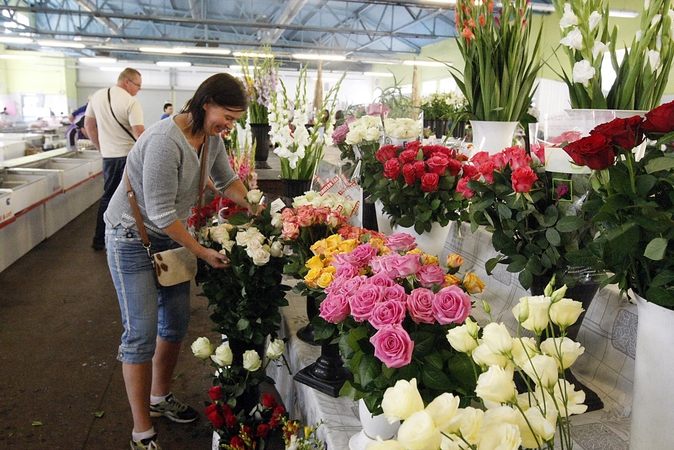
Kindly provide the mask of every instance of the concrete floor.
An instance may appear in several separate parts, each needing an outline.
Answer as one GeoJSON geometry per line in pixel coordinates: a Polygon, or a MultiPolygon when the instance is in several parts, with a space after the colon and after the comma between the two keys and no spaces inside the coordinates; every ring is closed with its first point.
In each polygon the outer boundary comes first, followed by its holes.
{"type": "MultiPolygon", "coordinates": [[[[0,448],[43,449],[128,449],[132,423],[122,378],[121,365],[115,358],[122,330],[117,299],[108,269],[104,252],[95,252],[90,246],[95,220],[97,203],[0,274],[0,448]]],[[[215,342],[219,336],[211,330],[212,325],[207,312],[207,300],[196,295],[197,289],[193,289],[191,326],[180,357],[174,383],[174,394],[201,412],[211,383],[210,368],[191,354],[190,345],[198,336],[206,336],[215,342]]],[[[207,419],[201,417],[193,424],[175,424],[164,418],[154,419],[163,449],[210,449],[212,436],[207,419]]]]}

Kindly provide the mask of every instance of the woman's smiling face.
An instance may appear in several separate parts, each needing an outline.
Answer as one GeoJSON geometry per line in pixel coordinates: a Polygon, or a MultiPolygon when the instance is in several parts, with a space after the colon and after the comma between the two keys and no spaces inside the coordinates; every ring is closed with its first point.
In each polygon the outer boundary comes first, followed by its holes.
{"type": "Polygon", "coordinates": [[[204,132],[209,135],[213,136],[218,135],[224,131],[232,131],[234,124],[245,112],[245,110],[241,110],[231,109],[217,105],[213,103],[208,103],[203,106],[206,113],[204,120],[204,132]]]}

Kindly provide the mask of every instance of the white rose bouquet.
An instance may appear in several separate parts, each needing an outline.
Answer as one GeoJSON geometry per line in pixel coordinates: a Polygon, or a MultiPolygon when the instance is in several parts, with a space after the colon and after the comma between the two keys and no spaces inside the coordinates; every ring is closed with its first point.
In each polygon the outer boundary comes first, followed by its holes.
{"type": "MultiPolygon", "coordinates": [[[[286,259],[283,253],[284,244],[281,238],[282,225],[277,206],[267,205],[258,216],[251,217],[229,200],[215,199],[216,206],[211,205],[212,216],[206,220],[206,225],[201,228],[198,237],[202,245],[215,249],[227,256],[231,263],[230,268],[216,269],[204,264],[195,279],[202,287],[204,296],[208,297],[212,320],[217,324],[215,329],[233,339],[256,345],[263,345],[269,335],[276,337],[281,318],[279,308],[288,304],[284,294],[289,288],[281,284],[286,259]]],[[[246,197],[250,203],[258,204],[264,196],[259,190],[251,190],[246,197]]]]}
{"type": "Polygon", "coordinates": [[[437,448],[482,450],[498,448],[511,449],[528,448],[569,450],[573,446],[568,419],[570,415],[584,413],[587,407],[583,403],[585,395],[563,378],[564,370],[573,364],[584,349],[577,343],[565,337],[565,329],[575,322],[582,311],[581,303],[563,298],[567,287],[552,292],[552,284],[547,287],[544,296],[522,298],[512,311],[521,327],[534,332],[537,338],[523,337],[519,331],[513,338],[503,323],[490,323],[481,329],[474,321],[467,319],[464,325],[450,329],[446,336],[454,350],[471,355],[478,375],[475,393],[482,402],[482,408],[468,407],[460,408],[460,398],[448,393],[442,394],[425,406],[416,387],[416,380],[402,380],[385,392],[381,407],[390,422],[403,420],[395,442],[381,442],[370,444],[367,450],[437,448]],[[526,386],[525,392],[519,393],[513,377],[515,373],[520,374],[526,386]],[[555,333],[557,329],[562,331],[558,337],[555,333]]]}
{"type": "Polygon", "coordinates": [[[388,118],[384,120],[384,128],[387,136],[398,139],[408,139],[410,138],[415,139],[421,136],[421,128],[418,121],[410,118],[388,118]]]}

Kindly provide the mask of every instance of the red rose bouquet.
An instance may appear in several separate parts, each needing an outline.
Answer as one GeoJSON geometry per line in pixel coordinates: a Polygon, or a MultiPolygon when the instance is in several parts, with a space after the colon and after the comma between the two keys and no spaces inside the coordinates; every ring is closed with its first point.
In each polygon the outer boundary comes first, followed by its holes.
{"type": "Polygon", "coordinates": [[[320,306],[320,317],[328,323],[337,325],[340,331],[340,351],[345,359],[345,365],[353,374],[353,380],[346,382],[340,393],[355,400],[363,398],[369,410],[374,414],[381,412],[381,401],[385,390],[401,379],[417,378],[422,396],[429,400],[443,392],[457,392],[466,395],[474,391],[475,378],[469,362],[465,357],[453,351],[446,340],[447,331],[457,325],[462,324],[472,311],[472,303],[469,293],[480,293],[485,285],[472,273],[461,279],[455,275],[463,260],[457,255],[448,256],[447,268],[441,266],[437,258],[417,250],[414,238],[406,233],[397,233],[383,239],[373,238],[361,242],[348,252],[336,252],[331,255],[334,272],[332,279],[325,287],[325,297],[320,306]]]}
{"type": "Polygon", "coordinates": [[[567,174],[548,172],[536,164],[523,148],[511,147],[493,155],[483,152],[476,153],[463,168],[463,177],[458,183],[457,189],[469,202],[468,208],[463,211],[464,219],[470,220],[473,232],[482,224],[492,233],[492,245],[500,255],[487,261],[486,270],[489,275],[498,264],[507,264],[507,271],[519,274],[519,281],[526,290],[531,286],[534,276],[556,277],[566,283],[573,286],[574,279],[565,276],[572,266],[588,266],[587,261],[582,260],[582,252],[592,243],[596,230],[591,220],[597,204],[590,201],[591,193],[588,176],[583,174],[567,174]]]}
{"type": "Polygon", "coordinates": [[[576,164],[585,165],[593,169],[592,186],[598,195],[600,206],[593,220],[600,226],[601,235],[584,254],[589,259],[594,258],[613,274],[603,284],[615,283],[624,291],[630,289],[647,300],[670,309],[674,309],[674,252],[669,244],[674,235],[674,139],[674,101],[649,111],[643,119],[637,116],[626,119],[616,119],[593,129],[589,136],[566,145],[564,149],[572,158],[576,164]],[[638,155],[638,146],[646,138],[648,142],[644,156],[638,155]]]}
{"type": "Polygon", "coordinates": [[[414,227],[417,233],[431,230],[433,223],[437,222],[444,227],[452,220],[458,220],[463,197],[456,192],[457,183],[461,176],[463,164],[467,157],[448,147],[437,145],[422,145],[418,142],[410,142],[404,147],[389,145],[382,146],[376,153],[362,155],[370,173],[365,181],[364,190],[372,194],[373,200],[380,200],[383,205],[383,211],[391,217],[391,224],[403,227],[414,227]]]}

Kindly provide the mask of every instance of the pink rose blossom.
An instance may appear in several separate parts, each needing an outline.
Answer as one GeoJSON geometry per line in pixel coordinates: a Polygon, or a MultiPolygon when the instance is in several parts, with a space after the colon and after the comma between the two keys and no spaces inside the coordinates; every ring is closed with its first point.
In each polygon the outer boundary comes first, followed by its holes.
{"type": "Polygon", "coordinates": [[[333,133],[332,135],[332,139],[334,143],[341,143],[345,141],[346,136],[349,132],[349,128],[347,123],[345,123],[335,128],[333,133]]]}
{"type": "Polygon", "coordinates": [[[337,273],[333,280],[325,289],[326,295],[331,293],[336,294],[348,294],[344,287],[347,281],[348,281],[353,277],[346,276],[343,274],[341,275],[337,273]]]}
{"type": "Polygon", "coordinates": [[[456,191],[460,193],[463,197],[468,199],[473,197],[475,194],[475,192],[468,188],[467,185],[471,178],[469,177],[464,177],[459,180],[457,184],[456,191]]]}
{"type": "Polygon", "coordinates": [[[434,285],[442,286],[445,280],[445,272],[443,268],[437,265],[423,265],[417,273],[417,277],[422,287],[430,288],[434,285]]]}
{"type": "Polygon", "coordinates": [[[359,275],[359,268],[350,264],[341,264],[337,269],[336,276],[338,277],[351,278],[355,277],[359,275]]]}
{"type": "Polygon", "coordinates": [[[384,273],[392,278],[403,278],[416,273],[420,269],[421,265],[418,255],[415,254],[401,255],[394,253],[376,257],[371,260],[371,266],[373,273],[384,273]]]}
{"type": "Polygon", "coordinates": [[[299,226],[294,222],[284,221],[282,231],[282,235],[286,238],[291,240],[295,240],[299,235],[299,226]]]}
{"type": "Polygon", "coordinates": [[[378,273],[368,279],[368,284],[370,284],[383,288],[394,286],[396,284],[394,280],[385,273],[378,273]]]}
{"type": "Polygon", "coordinates": [[[356,321],[361,322],[368,320],[375,305],[383,300],[383,291],[380,287],[373,285],[367,284],[348,297],[352,315],[356,321]]]}
{"type": "Polygon", "coordinates": [[[353,251],[334,255],[334,260],[340,265],[346,263],[357,267],[362,268],[368,265],[372,257],[376,256],[378,250],[368,243],[357,246],[353,251]]]}
{"type": "Polygon", "coordinates": [[[381,329],[387,326],[392,325],[401,324],[406,316],[405,304],[394,300],[385,300],[385,301],[375,304],[369,319],[370,324],[376,329],[381,329]]]}
{"type": "Polygon", "coordinates": [[[350,307],[346,296],[342,294],[328,294],[324,300],[321,303],[319,307],[319,316],[328,322],[333,323],[338,323],[346,319],[350,313],[350,307]]]}
{"type": "Polygon", "coordinates": [[[349,279],[345,281],[343,287],[344,291],[347,296],[355,294],[368,279],[368,277],[364,275],[362,275],[349,279]]]}
{"type": "Polygon", "coordinates": [[[435,317],[433,313],[432,306],[436,295],[431,290],[424,288],[418,288],[413,290],[407,299],[407,308],[413,321],[417,323],[427,323],[431,324],[435,323],[435,317]]]}
{"type": "Polygon", "coordinates": [[[388,247],[393,251],[407,252],[417,247],[415,238],[411,235],[406,233],[396,233],[386,237],[385,244],[388,247]]]}
{"type": "Polygon", "coordinates": [[[435,296],[432,307],[434,316],[440,324],[463,323],[470,314],[472,305],[471,304],[470,296],[459,287],[454,285],[441,289],[435,296]]]}
{"type": "Polygon", "coordinates": [[[369,339],[375,349],[374,355],[389,368],[398,368],[406,366],[411,362],[414,344],[406,330],[400,325],[392,325],[381,329],[369,339]]]}
{"type": "Polygon", "coordinates": [[[398,284],[394,284],[393,286],[387,287],[384,290],[384,300],[392,300],[401,302],[406,303],[408,294],[406,292],[404,287],[398,284]]]}

